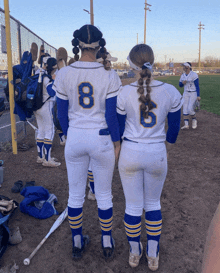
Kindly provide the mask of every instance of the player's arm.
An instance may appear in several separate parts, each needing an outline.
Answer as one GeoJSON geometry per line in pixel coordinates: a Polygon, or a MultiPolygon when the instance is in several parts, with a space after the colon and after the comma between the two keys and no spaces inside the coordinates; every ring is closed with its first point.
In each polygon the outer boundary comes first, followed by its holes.
{"type": "Polygon", "coordinates": [[[202,266],[202,273],[219,273],[220,265],[219,252],[220,254],[220,203],[210,224],[207,235],[206,240],[204,251],[203,261],[202,266]]]}
{"type": "Polygon", "coordinates": [[[179,87],[184,87],[184,85],[185,85],[187,81],[183,80],[183,74],[182,74],[179,81],[179,87]]]}
{"type": "Polygon", "coordinates": [[[179,111],[173,112],[169,112],[167,117],[168,121],[168,128],[166,136],[166,140],[167,154],[171,150],[173,145],[176,141],[180,129],[181,115],[181,109],[177,110],[179,111]]]}
{"type": "Polygon", "coordinates": [[[106,111],[105,115],[106,119],[106,124],[107,122],[109,133],[110,131],[111,138],[113,142],[115,150],[115,155],[116,161],[118,160],[120,149],[120,141],[119,124],[118,122],[116,110],[117,96],[113,96],[115,97],[107,98],[106,101],[106,111]]]}
{"type": "Polygon", "coordinates": [[[194,82],[196,89],[197,94],[197,98],[200,102],[201,99],[200,94],[199,79],[200,78],[197,78],[194,82]]]}
{"type": "Polygon", "coordinates": [[[122,137],[124,132],[125,127],[125,123],[127,115],[123,115],[118,113],[118,106],[117,109],[117,116],[119,124],[120,139],[120,141],[122,137]]]}
{"type": "Polygon", "coordinates": [[[122,87],[117,97],[117,106],[116,106],[118,122],[119,122],[120,139],[122,138],[125,128],[125,124],[127,116],[125,109],[126,100],[127,96],[125,96],[126,90],[124,91],[123,92],[124,88],[122,87]]]}
{"type": "Polygon", "coordinates": [[[50,97],[54,97],[56,94],[56,93],[52,87],[53,85],[53,81],[51,81],[47,83],[46,86],[47,93],[48,93],[50,97]]]}
{"type": "Polygon", "coordinates": [[[168,128],[166,137],[166,141],[169,143],[173,144],[175,143],[180,129],[181,115],[181,109],[177,110],[179,111],[173,112],[169,112],[167,116],[168,122],[168,128]]]}
{"type": "Polygon", "coordinates": [[[68,112],[69,100],[64,100],[57,97],[56,100],[57,100],[57,104],[58,118],[60,125],[62,129],[63,134],[66,136],[67,136],[67,132],[69,125],[68,112]]]}

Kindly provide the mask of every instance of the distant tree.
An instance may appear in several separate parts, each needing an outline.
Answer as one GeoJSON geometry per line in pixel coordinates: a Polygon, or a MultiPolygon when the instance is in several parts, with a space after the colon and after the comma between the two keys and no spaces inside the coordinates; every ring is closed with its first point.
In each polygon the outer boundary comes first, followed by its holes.
{"type": "Polygon", "coordinates": [[[208,56],[204,58],[204,67],[220,67],[220,59],[217,58],[212,56],[208,56]]]}

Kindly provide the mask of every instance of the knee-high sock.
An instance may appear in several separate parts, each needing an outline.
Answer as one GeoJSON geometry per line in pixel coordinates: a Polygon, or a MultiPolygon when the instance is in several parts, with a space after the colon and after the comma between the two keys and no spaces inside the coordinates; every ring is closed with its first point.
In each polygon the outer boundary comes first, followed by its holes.
{"type": "Polygon", "coordinates": [[[141,225],[141,216],[132,216],[125,213],[124,220],[125,231],[127,236],[128,241],[130,245],[130,251],[131,253],[140,255],[141,251],[140,246],[141,225]]]}
{"type": "Polygon", "coordinates": [[[95,192],[94,189],[94,179],[93,174],[91,170],[88,170],[88,174],[89,180],[90,189],[94,195],[95,192]]]}
{"type": "Polygon", "coordinates": [[[51,160],[51,155],[52,141],[48,139],[44,139],[44,144],[45,154],[45,158],[47,161],[51,160]]]}
{"type": "Polygon", "coordinates": [[[73,247],[76,247],[81,248],[83,243],[82,228],[83,216],[83,212],[82,208],[74,208],[68,207],[68,218],[72,234],[73,247]]]}
{"type": "Polygon", "coordinates": [[[161,233],[162,225],[162,218],[161,211],[159,210],[155,211],[149,211],[145,213],[145,221],[147,237],[148,242],[147,245],[147,255],[150,257],[157,257],[159,250],[159,242],[161,233]]]}
{"type": "Polygon", "coordinates": [[[44,150],[43,152],[44,144],[44,140],[42,139],[37,139],[36,143],[37,145],[38,156],[41,158],[45,157],[44,156],[44,150]]]}
{"type": "Polygon", "coordinates": [[[104,210],[98,209],[98,212],[99,218],[102,234],[102,241],[103,247],[112,247],[112,238],[111,234],[112,230],[113,214],[113,210],[114,209],[110,208],[106,210],[104,210]]]}

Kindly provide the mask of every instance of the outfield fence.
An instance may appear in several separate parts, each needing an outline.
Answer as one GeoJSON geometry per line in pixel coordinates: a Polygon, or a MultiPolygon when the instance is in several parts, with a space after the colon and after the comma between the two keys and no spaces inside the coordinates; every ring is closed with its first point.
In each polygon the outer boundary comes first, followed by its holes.
{"type": "MultiPolygon", "coordinates": [[[[50,45],[45,41],[17,20],[14,17],[10,16],[10,22],[11,40],[12,62],[12,66],[20,63],[21,57],[25,51],[30,51],[31,45],[34,41],[38,46],[38,53],[41,45],[44,45],[45,52],[51,54],[51,57],[56,57],[57,49],[50,45]]],[[[8,70],[7,59],[6,36],[5,27],[5,11],[0,7],[0,70],[8,70]]]]}

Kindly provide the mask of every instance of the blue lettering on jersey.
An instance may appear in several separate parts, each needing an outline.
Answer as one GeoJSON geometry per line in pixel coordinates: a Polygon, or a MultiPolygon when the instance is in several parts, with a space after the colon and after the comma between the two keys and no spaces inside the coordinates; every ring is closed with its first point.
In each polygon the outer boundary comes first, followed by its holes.
{"type": "Polygon", "coordinates": [[[92,108],[94,105],[93,88],[93,86],[88,82],[83,82],[78,86],[79,100],[79,105],[85,109],[92,108]]]}
{"type": "MultiPolygon", "coordinates": [[[[145,120],[143,116],[143,110],[142,112],[140,107],[140,122],[143,127],[148,128],[152,128],[155,124],[156,126],[157,120],[157,116],[151,111],[153,110],[149,111],[148,116],[149,118],[150,116],[151,120],[152,121],[146,122],[146,118],[145,120]]],[[[155,104],[153,101],[152,101],[151,101],[153,108],[157,108],[156,102],[155,104]]],[[[147,106],[147,103],[146,104],[147,106]]]]}

